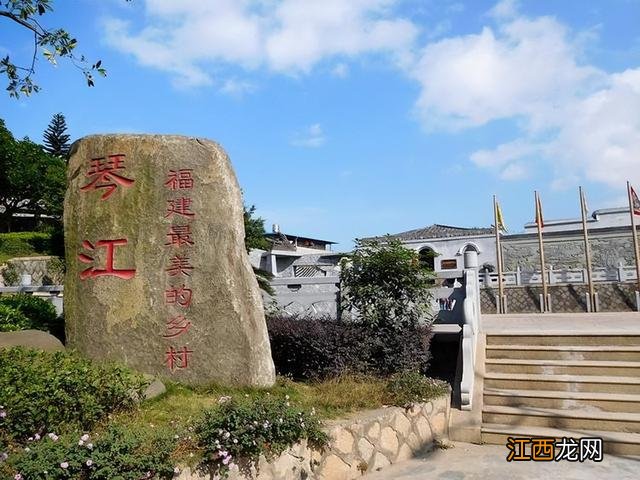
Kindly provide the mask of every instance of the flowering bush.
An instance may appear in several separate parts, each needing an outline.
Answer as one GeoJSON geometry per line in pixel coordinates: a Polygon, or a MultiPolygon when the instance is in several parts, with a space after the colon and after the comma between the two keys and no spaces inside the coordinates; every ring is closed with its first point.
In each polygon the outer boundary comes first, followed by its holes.
{"type": "Polygon", "coordinates": [[[87,430],[111,412],[132,407],[143,392],[146,384],[142,377],[123,367],[114,365],[93,363],[73,353],[59,352],[54,353],[18,348],[0,350],[0,405],[4,405],[0,415],[4,415],[0,438],[4,436],[7,441],[22,442],[36,434],[43,435],[47,432],[77,429],[87,430]]]}
{"type": "Polygon", "coordinates": [[[12,478],[16,480],[53,480],[72,479],[95,480],[116,480],[169,479],[174,476],[175,468],[171,460],[171,454],[175,445],[175,440],[168,432],[159,430],[153,432],[130,429],[122,426],[113,425],[101,434],[75,434],[57,435],[53,433],[32,436],[24,448],[11,452],[0,452],[0,459],[4,457],[4,467],[0,462],[0,474],[4,474],[3,478],[12,478]]]}
{"type": "Polygon", "coordinates": [[[234,463],[241,459],[250,465],[256,463],[261,454],[268,458],[272,458],[302,439],[306,439],[313,445],[320,446],[327,442],[326,434],[320,429],[321,425],[314,411],[304,412],[291,406],[289,400],[266,398],[242,401],[229,399],[217,408],[205,411],[203,417],[195,426],[196,441],[203,452],[202,470],[225,477],[234,463]]]}

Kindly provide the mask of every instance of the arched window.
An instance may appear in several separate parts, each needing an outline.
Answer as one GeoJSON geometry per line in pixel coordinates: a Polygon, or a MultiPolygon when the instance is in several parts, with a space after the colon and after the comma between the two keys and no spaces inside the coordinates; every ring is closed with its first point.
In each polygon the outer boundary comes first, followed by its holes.
{"type": "Polygon", "coordinates": [[[419,250],[419,260],[422,266],[427,268],[433,271],[435,266],[434,259],[438,254],[430,247],[426,247],[419,250]]]}
{"type": "Polygon", "coordinates": [[[463,249],[463,253],[466,252],[470,251],[474,251],[479,254],[479,250],[477,246],[473,244],[467,244],[463,249]]]}

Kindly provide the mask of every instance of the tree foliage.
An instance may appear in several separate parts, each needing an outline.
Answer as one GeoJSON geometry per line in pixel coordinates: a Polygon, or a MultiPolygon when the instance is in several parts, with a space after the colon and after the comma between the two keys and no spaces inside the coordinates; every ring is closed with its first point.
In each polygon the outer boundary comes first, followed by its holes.
{"type": "Polygon", "coordinates": [[[266,239],[265,234],[264,219],[260,217],[253,217],[256,209],[255,205],[248,206],[244,205],[245,246],[248,252],[252,249],[268,250],[270,247],[270,242],[266,239]]]}
{"type": "Polygon", "coordinates": [[[39,91],[40,87],[34,82],[33,78],[36,72],[36,62],[39,51],[50,64],[56,65],[59,58],[70,60],[83,74],[89,87],[94,85],[94,73],[106,77],[106,70],[102,67],[101,60],[91,65],[83,55],[76,55],[75,50],[78,42],[70,33],[61,28],[47,29],[41,25],[40,18],[53,10],[53,0],[0,0],[0,16],[5,18],[24,28],[33,35],[33,53],[31,59],[22,65],[15,64],[11,57],[7,55],[0,59],[0,74],[5,74],[7,78],[7,90],[10,96],[17,98],[22,94],[28,96],[39,91]]]}
{"type": "Polygon", "coordinates": [[[22,140],[16,140],[6,127],[3,120],[0,120],[0,221],[4,222],[7,230],[11,231],[12,218],[15,213],[48,214],[58,217],[62,215],[64,196],[66,185],[66,165],[63,159],[49,155],[38,145],[26,138],[22,140]]]}
{"type": "Polygon", "coordinates": [[[356,249],[349,259],[344,259],[341,271],[341,281],[343,288],[342,307],[355,315],[355,319],[368,325],[373,328],[381,328],[397,330],[416,326],[422,320],[429,316],[432,297],[430,289],[433,285],[433,273],[422,264],[416,251],[405,248],[399,240],[388,237],[382,242],[375,240],[356,240],[356,249]]]}
{"type": "MultiPolygon", "coordinates": [[[[270,245],[269,241],[265,237],[264,219],[260,217],[253,217],[256,209],[255,204],[248,207],[244,204],[243,209],[243,213],[245,232],[245,247],[248,253],[253,249],[258,249],[265,250],[269,249],[270,245]]],[[[273,296],[275,292],[271,286],[269,281],[274,277],[270,272],[254,267],[252,267],[260,289],[273,296]]]]}
{"type": "Polygon", "coordinates": [[[53,117],[43,135],[44,145],[44,149],[48,154],[64,158],[68,156],[70,135],[66,134],[67,127],[65,118],[63,114],[57,112],[53,117]]]}

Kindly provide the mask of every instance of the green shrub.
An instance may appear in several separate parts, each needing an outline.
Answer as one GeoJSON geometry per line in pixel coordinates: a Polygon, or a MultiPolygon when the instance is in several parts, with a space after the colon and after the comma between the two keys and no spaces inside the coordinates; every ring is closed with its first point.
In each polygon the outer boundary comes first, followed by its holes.
{"type": "Polygon", "coordinates": [[[44,435],[29,442],[28,451],[23,450],[18,453],[10,453],[7,463],[6,478],[21,478],[25,480],[61,480],[65,479],[108,480],[171,479],[174,475],[174,467],[170,457],[176,443],[169,431],[160,429],[152,431],[136,429],[111,424],[103,433],[91,434],[44,435]]]}
{"type": "Polygon", "coordinates": [[[36,254],[47,255],[51,254],[51,234],[42,232],[14,232],[10,233],[4,233],[0,234],[0,258],[9,258],[25,256],[31,256],[36,254]]]}
{"type": "Polygon", "coordinates": [[[28,318],[21,312],[17,309],[5,304],[0,303],[0,332],[18,331],[32,328],[32,324],[28,318]]]}
{"type": "Polygon", "coordinates": [[[262,453],[268,459],[276,456],[292,445],[304,439],[318,447],[326,443],[328,437],[321,429],[321,424],[314,411],[305,412],[295,408],[285,399],[268,398],[240,401],[230,399],[220,407],[205,411],[203,417],[195,426],[196,441],[203,454],[201,469],[208,473],[226,476],[231,465],[241,460],[246,467],[255,464],[262,453]]]}
{"type": "Polygon", "coordinates": [[[55,308],[51,303],[39,297],[26,294],[17,294],[13,295],[0,296],[0,304],[17,310],[29,319],[31,324],[30,328],[49,331],[57,325],[58,319],[55,308]]]}
{"type": "Polygon", "coordinates": [[[407,371],[393,375],[389,380],[386,387],[386,392],[389,399],[389,403],[402,407],[406,407],[412,404],[426,401],[449,392],[449,387],[447,383],[442,381],[426,377],[418,372],[407,371]]]}
{"type": "Polygon", "coordinates": [[[3,405],[6,413],[5,424],[0,435],[4,434],[16,441],[21,441],[37,433],[41,435],[47,432],[77,429],[88,430],[97,422],[112,412],[133,407],[144,391],[145,383],[142,377],[121,366],[93,363],[70,352],[44,352],[17,347],[0,351],[0,405],[3,405]]]}
{"type": "Polygon", "coordinates": [[[297,379],[323,379],[335,377],[345,374],[358,374],[384,376],[407,370],[426,371],[431,357],[429,348],[432,332],[431,326],[412,325],[400,330],[385,328],[373,329],[361,323],[338,321],[328,318],[306,317],[294,317],[281,315],[268,317],[267,324],[273,357],[277,373],[297,379]]]}

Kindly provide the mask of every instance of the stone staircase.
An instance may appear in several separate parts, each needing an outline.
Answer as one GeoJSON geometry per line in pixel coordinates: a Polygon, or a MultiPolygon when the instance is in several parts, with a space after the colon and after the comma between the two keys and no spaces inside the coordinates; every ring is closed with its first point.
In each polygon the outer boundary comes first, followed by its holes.
{"type": "Polygon", "coordinates": [[[541,330],[541,334],[523,333],[487,333],[481,436],[483,442],[505,445],[508,436],[533,437],[603,437],[605,452],[620,455],[640,455],[640,334],[606,334],[555,332],[541,330]]]}

